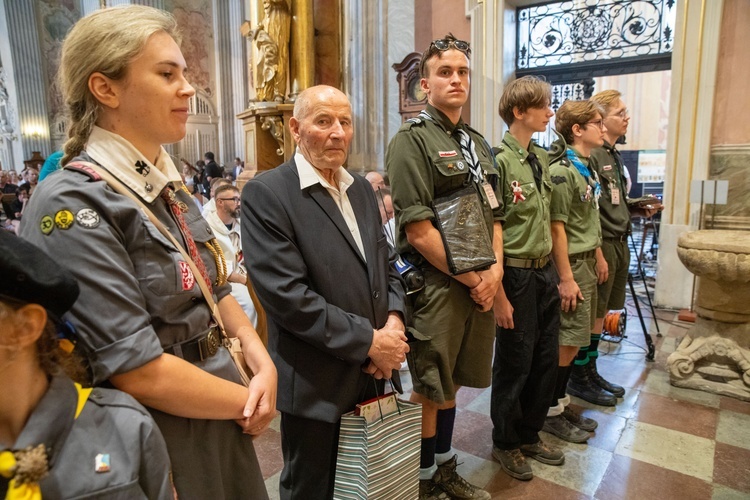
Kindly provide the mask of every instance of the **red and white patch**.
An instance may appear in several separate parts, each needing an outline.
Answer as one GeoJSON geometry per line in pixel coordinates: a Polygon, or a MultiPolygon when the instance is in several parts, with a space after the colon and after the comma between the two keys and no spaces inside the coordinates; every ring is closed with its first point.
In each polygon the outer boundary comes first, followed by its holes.
{"type": "Polygon", "coordinates": [[[604,171],[608,171],[612,170],[612,165],[606,165],[602,167],[603,172],[604,171]]]}
{"type": "Polygon", "coordinates": [[[439,151],[439,156],[442,157],[453,157],[458,156],[458,153],[454,150],[450,151],[439,151]]]}
{"type": "Polygon", "coordinates": [[[179,263],[181,274],[182,287],[183,291],[188,291],[192,289],[195,283],[195,279],[191,269],[188,263],[184,261],[180,261],[179,263]]]}

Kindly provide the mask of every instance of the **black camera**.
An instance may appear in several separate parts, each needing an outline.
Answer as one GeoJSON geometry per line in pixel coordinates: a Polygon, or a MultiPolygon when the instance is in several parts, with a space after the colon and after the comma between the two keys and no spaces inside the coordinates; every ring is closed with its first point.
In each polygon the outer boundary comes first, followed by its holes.
{"type": "Polygon", "coordinates": [[[402,257],[399,256],[395,264],[397,270],[405,281],[407,295],[409,295],[421,291],[425,286],[424,274],[412,264],[402,257]]]}

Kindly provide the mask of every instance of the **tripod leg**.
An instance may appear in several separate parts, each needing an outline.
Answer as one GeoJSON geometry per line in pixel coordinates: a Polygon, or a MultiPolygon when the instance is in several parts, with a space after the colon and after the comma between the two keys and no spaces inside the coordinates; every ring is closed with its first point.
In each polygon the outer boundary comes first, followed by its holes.
{"type": "MultiPolygon", "coordinates": [[[[643,270],[640,260],[638,257],[637,263],[639,274],[644,285],[645,292],[652,316],[653,321],[655,325],[657,332],[657,336],[662,337],[660,330],[658,322],[652,302],[651,297],[646,280],[645,273],[643,270]]],[[[635,253],[635,244],[633,236],[631,231],[630,238],[631,244],[635,253]]]]}
{"type": "Polygon", "coordinates": [[[638,316],[642,327],[647,348],[647,352],[646,359],[650,361],[654,361],[655,349],[651,335],[649,334],[643,318],[639,303],[639,300],[635,293],[632,274],[628,273],[628,283],[630,288],[631,296],[635,305],[638,316]]]}

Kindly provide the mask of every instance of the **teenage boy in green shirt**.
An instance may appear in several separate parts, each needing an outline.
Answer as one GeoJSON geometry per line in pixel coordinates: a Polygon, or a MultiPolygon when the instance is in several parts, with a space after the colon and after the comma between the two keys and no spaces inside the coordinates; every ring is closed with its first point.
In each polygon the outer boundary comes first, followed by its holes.
{"type": "Polygon", "coordinates": [[[527,456],[549,465],[561,465],[564,461],[564,453],[543,443],[538,434],[543,426],[553,392],[558,356],[558,337],[560,314],[557,273],[551,262],[552,239],[550,229],[550,205],[552,189],[547,152],[531,141],[532,134],[545,131],[553,112],[550,108],[551,88],[548,83],[533,77],[524,77],[507,84],[499,103],[499,114],[509,127],[495,157],[499,172],[498,197],[503,213],[503,239],[504,275],[494,301],[494,313],[497,323],[491,399],[491,416],[493,423],[493,455],[507,474],[521,480],[530,480],[534,476],[531,467],[526,461],[527,456]]]}

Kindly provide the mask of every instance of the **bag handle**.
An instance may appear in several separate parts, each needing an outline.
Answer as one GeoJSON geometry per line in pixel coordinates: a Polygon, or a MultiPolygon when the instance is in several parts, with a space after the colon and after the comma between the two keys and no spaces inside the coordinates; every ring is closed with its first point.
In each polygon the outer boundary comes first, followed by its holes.
{"type": "MultiPolygon", "coordinates": [[[[375,388],[376,400],[379,409],[380,419],[382,423],[384,421],[384,417],[382,412],[382,408],[380,404],[380,400],[382,396],[385,396],[385,393],[381,395],[378,392],[377,384],[375,378],[371,376],[370,378],[375,388]]],[[[401,415],[401,406],[400,408],[398,397],[394,395],[394,400],[396,404],[397,410],[399,415],[401,415]]],[[[395,388],[391,379],[388,380],[391,386],[392,392],[394,394],[398,394],[395,388]]]]}
{"type": "Polygon", "coordinates": [[[183,247],[141,199],[134,194],[128,187],[113,175],[105,168],[92,162],[76,161],[67,165],[85,167],[95,171],[113,190],[130,198],[138,204],[141,209],[148,217],[151,222],[180,252],[182,256],[190,267],[196,281],[209,307],[212,317],[218,325],[223,336],[226,337],[226,333],[224,327],[217,305],[213,298],[213,294],[209,290],[208,286],[193,260],[183,247]]]}

